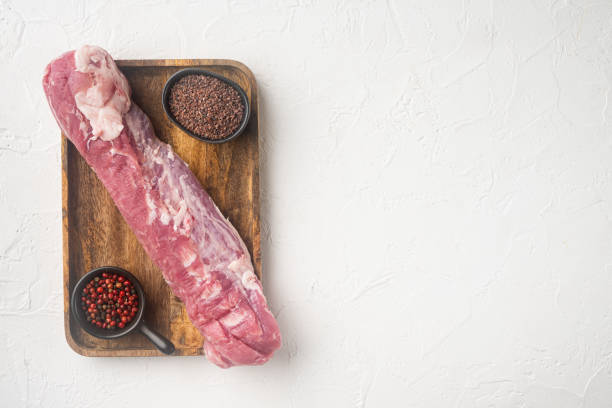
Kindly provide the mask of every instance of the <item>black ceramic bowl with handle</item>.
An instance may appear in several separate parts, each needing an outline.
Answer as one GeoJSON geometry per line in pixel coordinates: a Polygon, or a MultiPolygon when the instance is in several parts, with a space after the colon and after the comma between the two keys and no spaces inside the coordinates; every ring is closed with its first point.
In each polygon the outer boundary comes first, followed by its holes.
{"type": "Polygon", "coordinates": [[[164,354],[172,354],[175,349],[174,345],[167,339],[146,325],[143,319],[143,316],[146,304],[144,291],[141,285],[134,275],[121,268],[113,266],[105,266],[91,270],[80,279],[72,290],[70,304],[72,314],[81,327],[88,333],[96,337],[104,339],[115,339],[126,335],[135,331],[139,331],[145,336],[164,354]],[[133,320],[123,328],[116,328],[112,330],[103,329],[93,325],[87,321],[87,317],[84,310],[80,307],[80,301],[83,288],[92,280],[104,272],[108,272],[122,276],[130,281],[138,294],[139,305],[138,310],[133,320]]]}
{"type": "Polygon", "coordinates": [[[239,136],[246,129],[250,116],[251,111],[248,98],[244,90],[235,82],[223,76],[207,70],[196,68],[188,68],[177,71],[167,80],[162,93],[162,105],[165,112],[169,119],[179,128],[190,136],[202,141],[215,144],[227,142],[239,136]],[[169,103],[170,91],[176,82],[182,78],[189,75],[203,75],[213,77],[218,79],[235,89],[238,93],[244,106],[244,114],[241,123],[235,131],[227,137],[219,139],[209,139],[196,134],[187,129],[175,118],[170,109],[169,103]]]}

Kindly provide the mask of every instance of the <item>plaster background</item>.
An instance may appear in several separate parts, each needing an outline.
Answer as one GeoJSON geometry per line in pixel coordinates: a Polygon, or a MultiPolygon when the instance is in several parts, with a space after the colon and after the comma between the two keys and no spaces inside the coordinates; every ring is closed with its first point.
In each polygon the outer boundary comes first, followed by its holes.
{"type": "Polygon", "coordinates": [[[0,0],[0,377],[1,407],[138,407],[145,398],[150,407],[184,406],[351,407],[608,407],[612,405],[612,107],[608,104],[612,73],[612,1],[563,0],[419,1],[34,1],[0,0]],[[84,43],[100,44],[116,58],[233,58],[251,67],[258,81],[261,98],[262,230],[265,290],[284,336],[284,346],[267,366],[220,370],[201,358],[84,358],[71,351],[64,340],[61,290],[60,137],[40,87],[44,66],[53,58],[84,43]]]}

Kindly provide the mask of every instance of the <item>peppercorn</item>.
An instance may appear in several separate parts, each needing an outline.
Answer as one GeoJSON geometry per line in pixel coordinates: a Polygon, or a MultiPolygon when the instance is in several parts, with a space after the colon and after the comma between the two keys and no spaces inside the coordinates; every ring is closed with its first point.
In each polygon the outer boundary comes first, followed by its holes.
{"type": "Polygon", "coordinates": [[[83,296],[81,296],[81,309],[84,311],[86,320],[91,324],[103,329],[112,330],[119,328],[124,328],[128,323],[132,321],[138,309],[138,297],[132,283],[125,277],[104,272],[99,276],[94,277],[82,290],[83,296]]]}

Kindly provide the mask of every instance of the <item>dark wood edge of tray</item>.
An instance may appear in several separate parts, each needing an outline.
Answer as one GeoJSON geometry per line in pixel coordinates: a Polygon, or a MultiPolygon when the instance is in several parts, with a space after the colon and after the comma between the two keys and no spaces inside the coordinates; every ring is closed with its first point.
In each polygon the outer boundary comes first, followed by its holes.
{"type": "MultiPolygon", "coordinates": [[[[62,193],[62,231],[63,253],[63,280],[64,302],[64,331],[68,345],[78,354],[89,357],[136,357],[165,356],[155,348],[147,349],[98,349],[85,347],[75,341],[70,330],[70,285],[69,260],[70,256],[69,239],[68,194],[68,140],[62,133],[61,138],[62,193]]],[[[250,89],[246,90],[251,99],[252,115],[256,114],[257,124],[257,136],[259,144],[259,117],[257,83],[251,70],[241,62],[227,59],[152,59],[148,60],[116,60],[118,67],[153,67],[160,66],[169,67],[173,66],[180,67],[222,65],[234,67],[246,75],[250,89]]],[[[253,174],[252,189],[254,197],[253,201],[254,205],[253,246],[252,260],[259,279],[263,277],[261,262],[260,213],[259,160],[259,145],[256,151],[255,170],[253,174]]],[[[193,356],[202,355],[201,348],[178,348],[172,356],[193,356]]]]}

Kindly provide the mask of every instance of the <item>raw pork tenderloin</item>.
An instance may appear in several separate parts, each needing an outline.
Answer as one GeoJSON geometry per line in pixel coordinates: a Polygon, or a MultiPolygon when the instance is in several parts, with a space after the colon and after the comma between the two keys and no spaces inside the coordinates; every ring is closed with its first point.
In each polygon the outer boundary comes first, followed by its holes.
{"type": "Polygon", "coordinates": [[[60,127],[104,184],[121,213],[151,258],[156,262],[174,293],[182,300],[192,322],[205,337],[204,352],[210,361],[223,368],[235,365],[254,365],[266,363],[282,343],[278,325],[267,305],[260,282],[255,275],[248,250],[234,227],[226,220],[185,163],[174,153],[171,147],[158,139],[146,114],[131,101],[129,84],[109,54],[97,46],[83,46],[79,50],[67,52],[47,66],[44,76],[43,85],[50,107],[60,127]]]}

